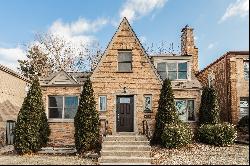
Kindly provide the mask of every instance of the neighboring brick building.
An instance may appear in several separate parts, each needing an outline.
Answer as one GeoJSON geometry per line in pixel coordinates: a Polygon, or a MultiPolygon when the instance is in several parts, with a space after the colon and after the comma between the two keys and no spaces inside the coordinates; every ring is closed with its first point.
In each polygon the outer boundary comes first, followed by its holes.
{"type": "Polygon", "coordinates": [[[0,146],[2,142],[4,145],[6,141],[7,143],[11,144],[13,141],[13,136],[11,132],[12,128],[14,124],[13,122],[16,121],[18,113],[22,105],[22,104],[27,92],[29,84],[29,80],[26,78],[17,73],[10,69],[4,66],[0,65],[0,146]],[[6,127],[7,125],[7,129],[6,131],[6,127]]]}
{"type": "Polygon", "coordinates": [[[216,89],[218,97],[220,109],[221,109],[221,119],[224,121],[228,121],[237,124],[240,118],[246,115],[249,115],[249,51],[229,51],[211,64],[206,67],[197,74],[198,78],[203,85],[204,86],[208,86],[209,82],[208,79],[210,80],[210,84],[216,89]]]}

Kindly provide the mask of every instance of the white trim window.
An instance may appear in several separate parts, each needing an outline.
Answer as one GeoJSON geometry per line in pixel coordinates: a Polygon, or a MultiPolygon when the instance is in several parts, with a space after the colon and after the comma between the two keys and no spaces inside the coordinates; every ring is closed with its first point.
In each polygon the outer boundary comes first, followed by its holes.
{"type": "Polygon", "coordinates": [[[192,99],[175,99],[175,105],[179,115],[179,119],[185,122],[191,121],[195,121],[196,119],[195,120],[194,105],[194,100],[192,99]]]}
{"type": "Polygon", "coordinates": [[[78,105],[78,96],[48,96],[48,118],[51,119],[74,119],[74,117],[77,111],[78,105]]]}
{"type": "Polygon", "coordinates": [[[144,95],[144,112],[152,112],[152,95],[144,95]]]}
{"type": "Polygon", "coordinates": [[[163,80],[167,78],[169,78],[171,80],[184,80],[188,79],[188,62],[186,61],[182,61],[184,62],[162,62],[157,64],[157,71],[158,71],[160,75],[163,80]]]}
{"type": "Polygon", "coordinates": [[[107,96],[99,96],[99,111],[103,112],[107,110],[107,96]]]}
{"type": "Polygon", "coordinates": [[[245,80],[249,80],[249,61],[244,61],[244,78],[245,80]]]}

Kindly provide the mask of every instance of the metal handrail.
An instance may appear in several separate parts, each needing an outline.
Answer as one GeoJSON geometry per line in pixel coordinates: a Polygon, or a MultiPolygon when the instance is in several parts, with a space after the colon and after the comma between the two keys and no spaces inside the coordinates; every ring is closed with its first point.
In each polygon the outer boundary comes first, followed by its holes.
{"type": "Polygon", "coordinates": [[[104,125],[105,128],[104,133],[104,137],[106,137],[108,133],[108,120],[105,119],[105,127],[104,125]]]}
{"type": "Polygon", "coordinates": [[[143,125],[143,135],[147,135],[146,136],[148,139],[149,141],[151,138],[151,133],[150,128],[148,124],[148,121],[146,120],[144,120],[142,121],[143,125]]]}

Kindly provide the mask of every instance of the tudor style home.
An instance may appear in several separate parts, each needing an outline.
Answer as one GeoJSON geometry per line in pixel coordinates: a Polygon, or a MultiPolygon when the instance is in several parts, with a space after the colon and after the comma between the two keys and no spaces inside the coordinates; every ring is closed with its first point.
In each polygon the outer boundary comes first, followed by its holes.
{"type": "Polygon", "coordinates": [[[28,90],[28,85],[29,87],[30,82],[26,77],[22,76],[16,72],[2,65],[0,65],[0,147],[2,143],[3,144],[13,144],[13,136],[12,131],[15,125],[15,122],[17,118],[18,113],[22,105],[24,99],[28,90]]]}
{"type": "Polygon", "coordinates": [[[157,113],[158,103],[162,80],[167,77],[171,79],[175,97],[176,106],[180,114],[180,119],[186,122],[190,122],[195,125],[197,118],[197,114],[200,103],[201,89],[201,85],[195,76],[198,71],[198,50],[194,44],[193,29],[187,26],[182,31],[181,42],[182,40],[182,55],[164,55],[148,56],[126,18],[124,18],[118,28],[96,68],[91,76],[94,90],[98,104],[98,108],[100,112],[100,118],[108,120],[109,128],[110,133],[125,132],[129,132],[142,133],[143,127],[143,120],[147,120],[152,131],[154,128],[156,111],[157,113]]]}
{"type": "Polygon", "coordinates": [[[224,121],[228,121],[235,124],[244,116],[249,114],[249,51],[229,51],[212,63],[199,72],[197,76],[202,84],[205,86],[212,85],[216,89],[218,97],[219,102],[219,106],[221,110],[221,119],[224,121]]]}
{"type": "Polygon", "coordinates": [[[143,120],[147,122],[152,133],[155,123],[155,116],[157,111],[160,92],[162,85],[162,80],[167,77],[171,79],[175,97],[176,105],[180,114],[180,118],[184,121],[195,125],[197,120],[197,114],[200,103],[201,89],[201,85],[195,76],[198,71],[198,49],[194,46],[193,29],[186,26],[182,31],[181,42],[182,40],[182,51],[181,55],[158,55],[148,56],[145,51],[136,35],[126,18],[124,18],[113,36],[95,69],[92,73],[70,72],[61,71],[40,79],[43,92],[43,98],[46,108],[46,112],[51,129],[50,144],[54,146],[74,145],[74,125],[73,120],[75,115],[82,86],[88,75],[92,82],[96,102],[102,128],[100,129],[103,133],[104,122],[108,122],[108,134],[116,134],[122,132],[129,132],[136,134],[141,134],[143,130],[143,120]]]}

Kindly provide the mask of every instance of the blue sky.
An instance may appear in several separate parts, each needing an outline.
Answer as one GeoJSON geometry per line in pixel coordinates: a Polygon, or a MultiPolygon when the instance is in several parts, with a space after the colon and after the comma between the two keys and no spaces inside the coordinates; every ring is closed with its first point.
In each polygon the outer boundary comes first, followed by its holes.
{"type": "Polygon", "coordinates": [[[37,32],[51,32],[60,35],[64,35],[69,40],[88,42],[95,40],[99,42],[104,49],[110,40],[123,16],[128,18],[136,34],[144,45],[153,43],[158,44],[162,41],[169,43],[174,43],[175,50],[180,44],[181,29],[187,24],[194,28],[195,41],[196,45],[199,49],[199,64],[201,69],[209,64],[228,51],[249,50],[249,0],[123,0],[63,0],[21,0],[0,0],[0,63],[9,67],[15,69],[17,65],[17,59],[21,59],[25,58],[25,53],[23,44],[28,44],[34,40],[34,34],[37,32]]]}

